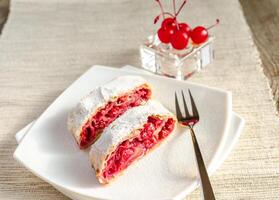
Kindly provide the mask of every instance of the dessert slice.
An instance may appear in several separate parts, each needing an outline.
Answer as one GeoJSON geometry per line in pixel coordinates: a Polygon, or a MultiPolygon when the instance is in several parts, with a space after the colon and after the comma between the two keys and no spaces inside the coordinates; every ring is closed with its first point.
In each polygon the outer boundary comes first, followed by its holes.
{"type": "Polygon", "coordinates": [[[164,140],[173,130],[175,126],[175,118],[171,113],[158,102],[151,100],[144,105],[130,109],[108,126],[98,140],[91,147],[90,154],[89,154],[91,163],[96,172],[96,175],[100,183],[104,184],[109,182],[135,161],[139,159],[164,140]]]}
{"type": "Polygon", "coordinates": [[[151,89],[147,82],[142,77],[136,76],[122,76],[117,78],[102,86],[96,88],[81,100],[69,115],[68,118],[68,128],[75,138],[80,148],[82,149],[86,148],[92,144],[99,136],[104,128],[106,127],[118,117],[130,108],[138,106],[143,104],[151,98],[151,89]]]}

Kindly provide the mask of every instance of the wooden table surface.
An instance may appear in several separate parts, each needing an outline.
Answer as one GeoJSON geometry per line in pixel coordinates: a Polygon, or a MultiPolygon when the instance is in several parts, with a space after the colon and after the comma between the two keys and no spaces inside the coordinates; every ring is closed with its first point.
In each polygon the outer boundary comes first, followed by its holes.
{"type": "Polygon", "coordinates": [[[239,0],[243,8],[244,14],[249,25],[251,29],[255,43],[259,50],[260,54],[262,60],[263,68],[265,74],[269,80],[269,83],[272,90],[272,94],[274,95],[274,99],[276,103],[277,110],[279,110],[279,33],[279,0],[239,0]]]}

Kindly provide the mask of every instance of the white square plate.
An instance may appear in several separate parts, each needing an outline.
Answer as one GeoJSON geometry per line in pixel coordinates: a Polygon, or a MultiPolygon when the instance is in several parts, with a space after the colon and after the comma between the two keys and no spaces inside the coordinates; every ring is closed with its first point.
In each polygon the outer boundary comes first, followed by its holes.
{"type": "MultiPolygon", "coordinates": [[[[68,132],[66,126],[66,120],[69,110],[73,108],[80,98],[89,92],[96,86],[101,85],[118,76],[132,73],[106,67],[98,66],[94,66],[84,74],[59,96],[39,118],[14,153],[14,157],[28,169],[38,176],[66,193],[71,193],[71,197],[78,199],[170,199],[185,197],[195,186],[197,182],[197,173],[190,135],[178,127],[171,137],[157,149],[146,156],[138,162],[127,169],[124,174],[115,181],[109,185],[103,186],[98,183],[88,160],[88,151],[80,151],[73,138],[68,132]]],[[[191,89],[193,95],[200,113],[201,119],[196,128],[197,137],[206,163],[210,174],[215,169],[218,164],[218,156],[222,147],[225,143],[225,139],[231,114],[231,95],[227,92],[187,82],[179,81],[167,78],[147,75],[141,75],[154,87],[154,97],[159,100],[168,108],[174,112],[174,92],[177,91],[191,89]]]]}

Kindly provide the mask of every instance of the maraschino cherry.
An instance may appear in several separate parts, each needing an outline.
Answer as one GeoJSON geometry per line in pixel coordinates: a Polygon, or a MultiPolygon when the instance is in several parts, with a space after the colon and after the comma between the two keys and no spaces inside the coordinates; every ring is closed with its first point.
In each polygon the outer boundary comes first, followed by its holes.
{"type": "Polygon", "coordinates": [[[170,43],[171,35],[173,35],[175,31],[173,30],[175,29],[168,29],[160,28],[157,33],[157,34],[159,38],[162,43],[166,43],[166,44],[170,43]]]}
{"type": "Polygon", "coordinates": [[[191,30],[191,29],[189,25],[185,23],[179,23],[178,26],[179,26],[179,30],[183,31],[184,32],[189,36],[190,36],[191,30]]]}
{"type": "Polygon", "coordinates": [[[188,43],[189,36],[188,36],[190,32],[190,27],[186,24],[184,23],[178,24],[176,18],[179,13],[186,2],[186,0],[184,0],[177,13],[175,10],[175,0],[173,0],[174,13],[176,13],[174,15],[170,13],[166,12],[164,12],[163,7],[160,1],[161,0],[155,0],[157,1],[161,9],[161,14],[159,15],[154,19],[154,23],[156,23],[159,19],[160,15],[163,15],[164,19],[161,24],[161,28],[157,31],[157,34],[161,42],[166,44],[171,43],[174,49],[181,49],[186,48],[186,47],[188,43]],[[165,17],[165,15],[169,15],[171,17],[165,18],[165,17]]]}
{"type": "Polygon", "coordinates": [[[194,43],[199,44],[200,44],[206,41],[208,37],[208,33],[207,29],[202,26],[198,26],[194,28],[191,33],[191,38],[194,43]]]}
{"type": "Polygon", "coordinates": [[[217,18],[216,24],[215,24],[207,28],[202,27],[204,26],[199,26],[195,27],[192,31],[189,25],[185,23],[178,23],[177,18],[178,15],[186,3],[186,0],[184,0],[182,4],[180,6],[177,12],[176,11],[176,0],[173,0],[173,9],[174,14],[167,12],[165,12],[161,3],[160,0],[155,0],[159,5],[161,10],[161,14],[160,14],[154,19],[154,23],[155,25],[160,18],[161,15],[163,18],[163,22],[162,20],[161,26],[157,32],[158,37],[161,42],[166,44],[170,43],[173,48],[179,50],[181,50],[187,47],[190,36],[191,38],[193,43],[198,44],[200,44],[204,42],[208,39],[208,30],[213,27],[220,22],[217,18]],[[167,15],[170,17],[165,18],[165,15],[167,15]]]}
{"type": "Polygon", "coordinates": [[[189,38],[187,33],[185,31],[181,30],[177,30],[173,35],[172,33],[170,40],[171,44],[174,49],[181,50],[187,47],[188,42],[189,38]]]}
{"type": "Polygon", "coordinates": [[[177,25],[176,19],[175,18],[167,17],[169,18],[165,18],[162,23],[161,26],[163,29],[176,29],[177,25]]]}
{"type": "Polygon", "coordinates": [[[202,26],[198,26],[193,29],[191,33],[191,37],[192,41],[196,44],[200,44],[204,42],[208,39],[208,30],[210,29],[219,23],[219,19],[217,19],[215,24],[207,28],[206,28],[202,26]]]}

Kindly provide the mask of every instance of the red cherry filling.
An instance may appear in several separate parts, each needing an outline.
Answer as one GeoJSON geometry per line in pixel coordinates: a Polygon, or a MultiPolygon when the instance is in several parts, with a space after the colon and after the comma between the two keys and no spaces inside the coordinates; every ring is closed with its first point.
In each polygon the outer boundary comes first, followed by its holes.
{"type": "Polygon", "coordinates": [[[82,149],[86,148],[95,141],[98,137],[101,131],[106,127],[113,121],[127,110],[132,107],[138,106],[145,102],[150,98],[151,94],[151,92],[149,88],[143,87],[139,87],[133,91],[122,96],[117,98],[115,101],[109,102],[101,109],[83,126],[81,134],[80,147],[82,149]]]}
{"type": "Polygon", "coordinates": [[[105,169],[103,170],[102,175],[104,179],[108,180],[114,177],[118,173],[125,169],[134,161],[140,158],[146,154],[153,147],[165,138],[171,133],[174,128],[175,121],[171,118],[165,119],[161,119],[155,116],[150,116],[147,123],[145,124],[143,128],[139,130],[139,134],[135,137],[125,141],[120,144],[116,149],[109,157],[107,160],[105,169]]]}

